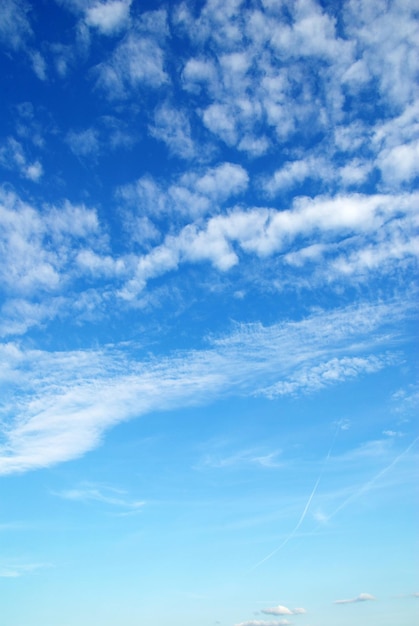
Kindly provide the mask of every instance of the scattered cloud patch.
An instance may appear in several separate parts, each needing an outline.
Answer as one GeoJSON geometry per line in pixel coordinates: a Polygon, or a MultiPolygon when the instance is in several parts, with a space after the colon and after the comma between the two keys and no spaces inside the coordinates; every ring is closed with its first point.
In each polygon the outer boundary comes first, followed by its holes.
{"type": "Polygon", "coordinates": [[[67,138],[67,142],[70,148],[75,155],[84,157],[97,154],[99,150],[99,145],[98,134],[96,130],[91,128],[78,132],[76,131],[69,131],[67,138]]]}
{"type": "Polygon", "coordinates": [[[0,148],[0,164],[7,169],[16,170],[22,178],[38,183],[43,175],[43,166],[39,160],[31,161],[26,152],[21,142],[13,137],[9,137],[0,148]]]}
{"type": "Polygon", "coordinates": [[[95,28],[102,34],[107,35],[111,35],[120,31],[128,23],[130,7],[132,0],[111,0],[107,2],[99,2],[88,8],[86,11],[85,21],[88,26],[95,28]]]}
{"type": "Polygon", "coordinates": [[[97,77],[97,86],[105,91],[110,100],[125,99],[134,91],[141,87],[156,89],[169,83],[169,77],[165,69],[165,53],[162,44],[167,32],[165,11],[156,11],[143,19],[143,23],[138,23],[116,47],[110,59],[99,64],[95,69],[97,77]]]}
{"type": "Polygon", "coordinates": [[[30,5],[27,2],[19,0],[3,0],[0,14],[0,40],[7,46],[15,50],[24,47],[29,39],[33,34],[32,27],[29,18],[30,5]]]}

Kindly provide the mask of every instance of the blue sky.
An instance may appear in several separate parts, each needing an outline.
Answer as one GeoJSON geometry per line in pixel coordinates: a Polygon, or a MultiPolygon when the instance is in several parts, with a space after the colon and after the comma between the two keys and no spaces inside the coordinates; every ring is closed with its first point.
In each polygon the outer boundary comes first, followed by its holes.
{"type": "Polygon", "coordinates": [[[2,97],[0,101],[0,399],[0,583],[4,626],[139,626],[288,626],[413,625],[418,612],[417,520],[417,285],[419,172],[418,7],[414,0],[224,0],[155,2],[134,0],[2,0],[0,11],[2,97]]]}

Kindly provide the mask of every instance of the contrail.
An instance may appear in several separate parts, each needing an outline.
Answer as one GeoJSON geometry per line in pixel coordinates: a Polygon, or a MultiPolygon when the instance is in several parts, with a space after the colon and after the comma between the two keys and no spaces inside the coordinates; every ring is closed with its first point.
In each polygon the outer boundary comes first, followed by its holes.
{"type": "Polygon", "coordinates": [[[248,572],[252,572],[258,567],[269,559],[278,552],[294,537],[304,520],[309,509],[312,500],[315,494],[321,479],[335,443],[339,426],[338,426],[336,430],[333,438],[332,443],[327,454],[322,468],[315,484],[310,494],[304,509],[301,515],[299,520],[294,528],[291,532],[286,538],[278,547],[248,570],[248,572]]]}
{"type": "Polygon", "coordinates": [[[384,468],[370,480],[364,484],[361,488],[352,494],[341,504],[338,507],[328,518],[329,519],[333,518],[338,512],[344,508],[353,500],[357,498],[367,491],[372,488],[372,486],[398,462],[403,456],[409,452],[412,447],[416,444],[419,439],[419,435],[410,443],[408,447],[404,450],[396,457],[393,460],[389,465],[384,468]]]}

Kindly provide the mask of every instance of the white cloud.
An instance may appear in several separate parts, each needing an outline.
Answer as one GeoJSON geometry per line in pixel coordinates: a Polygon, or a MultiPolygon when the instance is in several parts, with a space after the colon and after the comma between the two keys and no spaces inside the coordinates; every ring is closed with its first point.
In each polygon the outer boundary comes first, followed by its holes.
{"type": "MultiPolygon", "coordinates": [[[[303,237],[337,241],[355,234],[361,239],[348,239],[349,251],[329,261],[328,278],[334,275],[342,277],[380,269],[383,257],[391,264],[416,255],[417,251],[411,218],[416,206],[418,194],[410,194],[394,196],[350,194],[334,197],[296,198],[292,209],[279,211],[272,209],[256,208],[245,211],[238,209],[227,214],[210,217],[203,227],[199,228],[193,223],[183,228],[178,235],[167,236],[164,243],[139,259],[135,276],[128,281],[122,292],[125,298],[132,299],[146,286],[147,281],[177,267],[182,262],[210,261],[218,270],[227,271],[239,263],[239,256],[234,244],[247,254],[256,254],[260,259],[288,250],[296,239],[303,237]],[[387,233],[389,237],[388,241],[380,241],[381,235],[387,233]],[[380,240],[374,243],[374,237],[380,240]],[[366,240],[367,235],[372,241],[366,240]]],[[[194,185],[217,189],[216,177],[203,178],[194,185]]],[[[324,249],[317,247],[305,255],[306,260],[317,260],[324,249]]],[[[244,185],[245,176],[237,170],[237,185],[244,185]]],[[[298,261],[290,257],[284,259],[298,266],[303,256],[298,261]]],[[[329,246],[328,251],[333,252],[333,246],[329,246]]]]}
{"type": "Polygon", "coordinates": [[[266,609],[262,609],[262,613],[273,615],[292,615],[293,611],[286,607],[282,605],[278,605],[277,607],[268,608],[266,609]]]}
{"type": "Polygon", "coordinates": [[[281,451],[276,451],[264,454],[257,450],[243,450],[226,456],[220,452],[206,455],[201,464],[202,466],[220,469],[223,468],[234,468],[246,465],[250,465],[259,466],[265,468],[276,468],[281,466],[281,463],[277,461],[281,451]]]}
{"type": "Polygon", "coordinates": [[[246,171],[242,166],[232,163],[224,162],[216,166],[189,171],[164,187],[149,176],[142,177],[133,185],[124,186],[118,190],[117,195],[130,205],[153,217],[171,213],[186,217],[198,217],[207,213],[219,213],[220,205],[231,197],[242,193],[247,189],[249,177],[246,171]]]}
{"type": "Polygon", "coordinates": [[[392,147],[388,150],[384,150],[378,155],[377,164],[382,173],[384,182],[390,185],[397,185],[404,182],[410,182],[419,176],[419,140],[392,147]]]}
{"type": "Polygon", "coordinates": [[[199,92],[203,85],[207,85],[207,88],[216,89],[216,85],[218,84],[218,76],[216,67],[212,61],[208,59],[191,58],[185,64],[182,75],[184,88],[188,91],[195,92],[199,92]]]}
{"type": "Polygon", "coordinates": [[[105,276],[112,277],[116,277],[120,275],[125,275],[127,270],[126,265],[126,261],[123,259],[115,259],[109,255],[100,255],[89,249],[82,249],[77,254],[75,260],[77,266],[81,269],[84,274],[88,272],[96,277],[105,276]]]}
{"type": "Polygon", "coordinates": [[[32,34],[32,29],[28,18],[28,14],[30,10],[29,4],[24,0],[3,0],[0,13],[0,40],[8,46],[16,50],[24,46],[32,34]]]}
{"type": "Polygon", "coordinates": [[[378,81],[380,94],[383,103],[400,106],[413,102],[417,95],[415,86],[419,66],[417,27],[415,13],[415,3],[398,0],[388,5],[384,5],[366,0],[352,0],[345,5],[346,34],[357,42],[360,59],[363,65],[361,72],[365,76],[369,75],[378,81]]]}
{"type": "Polygon", "coordinates": [[[31,162],[27,155],[21,142],[17,141],[14,137],[9,137],[6,141],[0,148],[0,162],[6,169],[17,170],[20,176],[37,183],[43,175],[43,168],[41,162],[38,160],[31,162]]]}
{"type": "Polygon", "coordinates": [[[0,331],[0,337],[2,337],[25,334],[30,327],[39,326],[48,321],[52,320],[65,310],[69,308],[71,304],[68,299],[60,296],[56,297],[44,297],[41,302],[36,302],[23,298],[9,298],[1,308],[0,331]]]}
{"type": "Polygon", "coordinates": [[[367,305],[317,314],[297,322],[290,322],[267,327],[259,325],[241,325],[234,334],[214,340],[208,349],[184,351],[164,358],[152,358],[142,361],[130,354],[129,348],[115,346],[100,350],[81,350],[70,352],[48,352],[20,348],[12,343],[1,346],[0,357],[9,381],[4,397],[3,443],[0,449],[0,473],[6,474],[44,467],[78,457],[100,444],[105,431],[120,422],[140,416],[147,412],[203,403],[222,394],[253,394],[278,379],[296,379],[298,370],[307,370],[310,363],[314,369],[332,349],[336,355],[356,353],[365,357],[381,343],[380,329],[391,322],[394,326],[407,313],[405,301],[402,309],[390,304],[367,305]]]}
{"type": "Polygon", "coordinates": [[[72,152],[78,156],[83,156],[96,155],[99,151],[99,143],[98,134],[96,130],[92,128],[87,129],[79,132],[72,130],[68,132],[66,140],[72,152]]]}
{"type": "Polygon", "coordinates": [[[168,147],[170,152],[183,158],[189,159],[196,155],[196,149],[191,136],[191,128],[188,117],[184,112],[166,103],[155,110],[154,119],[154,125],[149,126],[150,135],[164,142],[168,147]]]}
{"type": "Polygon", "coordinates": [[[237,142],[238,134],[236,121],[237,117],[235,109],[231,106],[216,103],[208,106],[203,113],[203,121],[206,127],[213,133],[218,136],[228,145],[233,145],[237,142]]]}
{"type": "Polygon", "coordinates": [[[268,138],[265,136],[254,136],[251,134],[246,134],[240,141],[237,146],[238,150],[245,152],[254,157],[260,156],[266,153],[269,149],[270,144],[268,138]]]}
{"type": "Polygon", "coordinates": [[[238,623],[234,626],[287,626],[291,624],[291,622],[286,619],[282,619],[273,621],[259,620],[252,620],[238,623]]]}
{"type": "Polygon", "coordinates": [[[345,380],[365,374],[376,372],[391,364],[394,364],[398,360],[392,355],[374,356],[376,355],[365,358],[351,357],[335,358],[311,368],[306,371],[300,371],[297,378],[278,382],[274,385],[263,390],[263,393],[270,397],[274,397],[277,395],[286,395],[301,392],[309,393],[340,381],[345,380]]]}
{"type": "Polygon", "coordinates": [[[266,609],[262,609],[262,613],[270,615],[292,615],[305,614],[306,610],[302,608],[290,609],[282,605],[278,605],[278,606],[266,609]]]}
{"type": "Polygon", "coordinates": [[[316,178],[321,178],[324,180],[333,176],[332,167],[327,165],[324,159],[315,157],[310,157],[307,159],[303,159],[286,163],[283,167],[275,172],[270,179],[266,180],[264,184],[264,188],[267,192],[271,196],[280,191],[288,188],[302,182],[309,177],[316,178]]]}
{"type": "Polygon", "coordinates": [[[44,58],[39,51],[35,51],[30,54],[34,71],[36,75],[40,80],[45,81],[47,77],[46,68],[46,63],[44,58]]]}
{"type": "Polygon", "coordinates": [[[116,33],[126,26],[129,18],[130,7],[132,0],[111,0],[107,2],[99,2],[87,9],[85,20],[88,25],[98,29],[102,34],[109,35],[116,33]]]}
{"type": "MultiPolygon", "coordinates": [[[[183,87],[190,94],[191,102],[206,127],[223,142],[256,157],[278,147],[302,128],[307,132],[327,134],[320,144],[324,163],[320,173],[314,167],[299,171],[295,160],[294,170],[284,169],[278,177],[278,185],[288,185],[312,176],[324,183],[339,182],[352,187],[365,183],[374,164],[374,156],[369,155],[366,162],[347,161],[342,163],[342,153],[337,154],[341,167],[336,167],[334,147],[343,148],[350,154],[371,142],[371,127],[365,118],[352,121],[347,114],[347,97],[358,98],[361,106],[366,88],[373,93],[378,83],[383,106],[397,107],[403,116],[403,108],[414,103],[418,58],[415,13],[410,3],[395,1],[385,12],[379,5],[369,8],[368,2],[346,2],[335,12],[325,10],[319,3],[299,1],[287,5],[288,21],[283,19],[283,10],[265,2],[262,9],[244,7],[242,3],[228,3],[228,7],[214,2],[207,3],[195,18],[184,4],[175,12],[174,25],[191,39],[192,52],[190,58],[186,59],[182,73],[183,87]],[[335,129],[337,146],[330,145],[330,128],[335,129]],[[314,66],[318,80],[311,80],[314,66]],[[283,60],[280,66],[273,61],[279,57],[283,60]]],[[[393,182],[412,179],[416,171],[414,153],[401,147],[392,154],[383,153],[376,165],[383,168],[383,175],[393,177],[393,182]],[[397,164],[393,173],[391,167],[392,159],[397,164]]]]}
{"type": "Polygon", "coordinates": [[[367,179],[373,167],[369,161],[364,161],[360,159],[353,159],[339,169],[337,174],[344,186],[355,186],[364,183],[367,179]]]}
{"type": "Polygon", "coordinates": [[[23,563],[16,561],[3,565],[0,561],[0,578],[17,578],[35,571],[41,569],[51,567],[51,564],[39,563],[23,563]]]}
{"type": "Polygon", "coordinates": [[[64,499],[83,502],[97,502],[109,505],[118,508],[132,510],[139,510],[145,505],[144,501],[135,500],[128,498],[125,491],[104,485],[98,485],[87,483],[83,483],[80,487],[59,492],[54,492],[54,495],[58,496],[64,499]]]}
{"type": "Polygon", "coordinates": [[[35,161],[35,162],[27,166],[25,171],[25,175],[26,177],[34,182],[36,182],[42,177],[43,173],[43,169],[42,165],[39,161],[35,161]]]}
{"type": "MultiPolygon", "coordinates": [[[[247,173],[242,166],[231,163],[223,163],[213,168],[210,168],[202,177],[196,178],[194,183],[192,178],[189,184],[194,186],[198,192],[209,197],[220,200],[224,200],[235,194],[245,191],[247,187],[249,178],[247,173]]],[[[188,178],[184,178],[186,183],[188,178]]]]}
{"type": "Polygon", "coordinates": [[[157,88],[169,81],[168,76],[164,68],[164,52],[157,40],[141,33],[131,32],[117,47],[110,60],[99,65],[96,69],[98,77],[98,86],[104,89],[110,99],[125,98],[130,90],[135,89],[141,85],[157,88]]]}
{"type": "Polygon", "coordinates": [[[338,604],[349,604],[362,602],[376,600],[376,599],[373,595],[366,593],[361,593],[356,597],[349,599],[341,600],[337,600],[333,603],[338,604]]]}
{"type": "Polygon", "coordinates": [[[0,251],[0,276],[9,294],[30,294],[56,290],[65,282],[73,260],[79,248],[89,240],[91,245],[95,241],[100,246],[100,235],[97,215],[95,211],[86,208],[65,203],[60,207],[45,207],[42,211],[38,211],[26,203],[22,202],[14,193],[0,190],[0,204],[1,228],[0,233],[2,244],[0,251]]]}

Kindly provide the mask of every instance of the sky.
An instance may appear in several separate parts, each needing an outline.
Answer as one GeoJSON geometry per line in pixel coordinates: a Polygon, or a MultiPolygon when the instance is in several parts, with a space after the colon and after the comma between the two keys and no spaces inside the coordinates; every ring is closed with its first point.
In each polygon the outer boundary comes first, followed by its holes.
{"type": "Polygon", "coordinates": [[[419,119],[419,14],[416,0],[2,0],[0,8],[0,364],[0,594],[3,626],[354,626],[411,626],[417,621],[419,601],[417,477],[419,448],[417,363],[419,119]]]}

